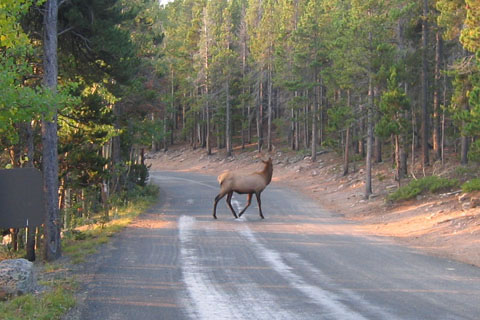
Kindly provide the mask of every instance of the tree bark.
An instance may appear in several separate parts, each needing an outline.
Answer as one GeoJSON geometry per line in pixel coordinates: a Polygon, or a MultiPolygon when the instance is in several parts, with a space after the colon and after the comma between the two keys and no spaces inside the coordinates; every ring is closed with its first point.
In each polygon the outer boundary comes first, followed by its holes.
{"type": "Polygon", "coordinates": [[[427,81],[428,65],[427,57],[428,33],[428,23],[427,19],[428,15],[428,0],[424,0],[423,3],[422,33],[422,70],[421,74],[422,94],[422,158],[422,162],[423,166],[429,166],[429,151],[428,144],[429,130],[428,107],[428,85],[427,81]]]}
{"type": "MultiPolygon", "coordinates": [[[[366,170],[365,193],[365,198],[369,200],[369,197],[372,193],[372,160],[373,138],[373,114],[374,100],[372,66],[371,67],[372,62],[371,61],[368,73],[369,86],[368,91],[369,97],[369,101],[367,107],[367,142],[366,165],[366,170]]],[[[369,32],[369,39],[371,50],[373,41],[371,32],[369,32]]]]}
{"type": "MultiPolygon", "coordinates": [[[[464,165],[468,164],[468,137],[462,134],[461,137],[461,151],[460,149],[461,155],[461,164],[464,165]]],[[[465,121],[462,121],[462,128],[465,127],[465,121]]]]}
{"type": "MultiPolygon", "coordinates": [[[[351,125],[347,124],[345,141],[344,158],[343,172],[343,176],[347,175],[349,171],[349,164],[350,144],[351,144],[350,139],[350,131],[351,125]]],[[[347,90],[347,106],[350,110],[351,106],[351,94],[350,90],[347,90]]]]}
{"type": "MultiPolygon", "coordinates": [[[[44,114],[42,122],[42,131],[43,157],[42,161],[46,212],[44,234],[44,239],[45,243],[44,248],[45,260],[51,261],[61,257],[60,229],[58,203],[58,181],[57,118],[56,106],[51,106],[50,114],[44,114]]],[[[44,55],[43,59],[44,69],[44,76],[43,81],[45,86],[56,93],[58,80],[57,35],[58,5],[57,0],[48,0],[45,4],[44,21],[44,55]]]]}
{"type": "MultiPolygon", "coordinates": [[[[26,137],[27,145],[27,159],[26,166],[32,168],[34,167],[34,136],[33,130],[32,123],[27,123],[26,126],[27,139],[26,137]]],[[[35,233],[36,229],[34,225],[33,227],[29,226],[28,225],[26,230],[27,234],[26,255],[27,260],[32,261],[36,261],[35,246],[35,233]]]]}
{"type": "Polygon", "coordinates": [[[168,121],[167,110],[164,110],[163,127],[164,134],[163,137],[163,150],[164,152],[168,151],[168,121]]]}
{"type": "Polygon", "coordinates": [[[367,107],[367,136],[366,169],[365,196],[367,200],[372,193],[372,160],[373,138],[373,93],[372,80],[372,76],[373,75],[369,74],[369,103],[367,107]]]}
{"type": "Polygon", "coordinates": [[[232,139],[231,120],[231,108],[230,104],[229,87],[229,81],[227,78],[226,85],[226,147],[227,157],[233,156],[232,155],[232,139]]]}
{"type": "MultiPolygon", "coordinates": [[[[247,27],[245,19],[245,6],[242,6],[241,26],[240,27],[239,35],[241,51],[242,71],[242,96],[241,100],[242,106],[242,126],[241,130],[242,136],[242,151],[245,147],[246,141],[247,140],[246,133],[247,127],[250,132],[250,107],[248,107],[248,113],[246,114],[246,78],[247,56],[247,27]]],[[[250,141],[247,142],[250,143],[250,141]]]]}
{"type": "Polygon", "coordinates": [[[349,149],[350,143],[350,125],[348,125],[346,129],[345,145],[344,154],[343,174],[343,176],[346,176],[348,174],[349,170],[349,153],[350,147],[349,149]]]}
{"type": "MultiPolygon", "coordinates": [[[[317,151],[318,130],[317,126],[318,100],[318,91],[319,87],[317,86],[315,87],[314,88],[314,102],[313,106],[312,125],[312,131],[311,152],[311,161],[314,162],[316,161],[317,151]]],[[[318,79],[315,80],[316,84],[318,85],[318,79]]]]}
{"type": "Polygon", "coordinates": [[[171,74],[171,108],[170,112],[171,112],[170,116],[171,120],[170,129],[171,127],[170,138],[170,145],[174,145],[174,132],[176,128],[177,130],[176,112],[175,107],[175,100],[174,79],[174,71],[172,67],[171,74]]]}
{"type": "MultiPolygon", "coordinates": [[[[308,123],[309,115],[309,110],[308,99],[306,99],[307,102],[305,103],[304,108],[304,126],[303,130],[304,142],[304,149],[308,150],[309,146],[309,127],[308,123]]],[[[305,97],[308,98],[308,89],[305,93],[305,97]]]]}
{"type": "Polygon", "coordinates": [[[263,77],[261,77],[259,85],[259,100],[257,112],[257,134],[258,138],[257,151],[261,152],[263,144],[263,77]]]}
{"type": "Polygon", "coordinates": [[[440,31],[436,31],[436,45],[435,60],[434,83],[433,110],[433,141],[434,159],[438,161],[441,157],[441,141],[440,118],[440,71],[442,56],[442,40],[441,36],[440,31]]]}
{"type": "Polygon", "coordinates": [[[296,110],[295,115],[295,150],[299,150],[300,146],[300,130],[299,115],[300,111],[298,110],[296,110]]]}
{"type": "Polygon", "coordinates": [[[208,75],[209,69],[209,44],[208,25],[207,21],[208,17],[208,13],[205,7],[204,12],[204,21],[205,43],[205,54],[204,59],[205,77],[204,81],[206,102],[205,108],[206,116],[205,120],[206,122],[206,132],[205,136],[206,142],[207,155],[211,155],[210,130],[211,132],[210,123],[209,97],[209,79],[208,75]]]}
{"type": "Polygon", "coordinates": [[[270,65],[268,68],[268,101],[267,122],[267,149],[269,152],[272,151],[272,71],[270,65]]]}

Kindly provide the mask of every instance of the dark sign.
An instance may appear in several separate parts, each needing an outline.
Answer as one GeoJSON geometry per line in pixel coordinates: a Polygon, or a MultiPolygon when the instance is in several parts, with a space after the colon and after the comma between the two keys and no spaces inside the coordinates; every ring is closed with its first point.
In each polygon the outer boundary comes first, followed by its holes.
{"type": "Polygon", "coordinates": [[[40,171],[34,168],[19,168],[15,169],[0,170],[0,228],[17,228],[41,225],[44,221],[45,211],[43,196],[43,190],[42,175],[40,171]]]}

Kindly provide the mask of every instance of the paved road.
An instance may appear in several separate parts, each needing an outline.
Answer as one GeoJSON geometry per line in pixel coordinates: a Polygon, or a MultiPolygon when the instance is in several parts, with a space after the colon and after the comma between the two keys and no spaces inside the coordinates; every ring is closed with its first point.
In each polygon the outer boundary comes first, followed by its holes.
{"type": "MultiPolygon", "coordinates": [[[[361,319],[480,319],[480,269],[471,266],[429,256],[397,245],[388,240],[364,236],[355,231],[355,226],[324,210],[303,196],[272,184],[264,191],[262,205],[266,219],[261,221],[254,201],[241,219],[234,220],[224,201],[219,203],[216,222],[211,216],[213,200],[218,190],[217,181],[212,177],[188,173],[153,172],[150,179],[161,186],[161,200],[158,205],[116,237],[98,258],[98,265],[86,282],[86,300],[80,311],[80,319],[266,319],[361,319]]],[[[237,209],[245,204],[245,196],[236,195],[233,202],[237,209]]]]}

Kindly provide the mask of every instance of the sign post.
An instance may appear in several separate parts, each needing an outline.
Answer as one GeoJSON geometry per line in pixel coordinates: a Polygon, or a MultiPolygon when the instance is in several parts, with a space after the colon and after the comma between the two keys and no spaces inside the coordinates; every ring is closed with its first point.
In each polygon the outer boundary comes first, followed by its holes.
{"type": "Polygon", "coordinates": [[[34,168],[16,168],[10,169],[0,170],[0,228],[22,228],[27,227],[30,232],[40,225],[44,223],[45,215],[45,208],[43,194],[43,186],[42,175],[40,171],[34,168]]]}

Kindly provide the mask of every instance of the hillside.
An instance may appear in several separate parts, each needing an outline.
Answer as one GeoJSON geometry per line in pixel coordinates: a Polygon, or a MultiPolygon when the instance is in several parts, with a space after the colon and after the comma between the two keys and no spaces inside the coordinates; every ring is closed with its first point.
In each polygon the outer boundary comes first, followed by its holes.
{"type": "MultiPolygon", "coordinates": [[[[393,179],[392,169],[389,163],[375,164],[374,169],[373,196],[368,200],[363,199],[364,188],[362,164],[358,163],[355,172],[343,177],[341,170],[341,159],[333,152],[326,152],[321,154],[316,162],[312,163],[309,157],[305,157],[293,152],[277,151],[261,154],[252,150],[242,152],[236,149],[233,157],[226,158],[223,151],[215,152],[210,156],[205,155],[204,149],[193,150],[184,146],[175,146],[168,151],[149,154],[147,162],[151,166],[150,170],[167,170],[200,172],[205,174],[216,175],[225,170],[234,170],[255,171],[260,167],[259,159],[271,156],[274,161],[273,183],[285,185],[308,195],[320,203],[323,207],[358,223],[358,230],[370,235],[393,238],[400,243],[426,251],[432,254],[457,260],[480,267],[480,208],[474,207],[479,195],[463,194],[459,190],[433,195],[421,196],[414,200],[393,204],[386,203],[385,198],[388,193],[397,188],[397,184],[393,179]]],[[[437,174],[445,175],[453,171],[455,164],[446,165],[441,171],[439,164],[434,164],[430,169],[437,174]]]]}

